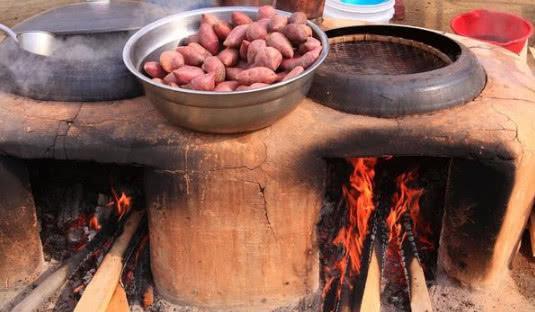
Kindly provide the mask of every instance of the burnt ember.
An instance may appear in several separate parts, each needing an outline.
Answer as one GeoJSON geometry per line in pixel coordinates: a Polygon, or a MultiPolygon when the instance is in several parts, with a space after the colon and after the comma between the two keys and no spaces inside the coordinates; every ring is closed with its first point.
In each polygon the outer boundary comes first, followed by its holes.
{"type": "Polygon", "coordinates": [[[409,310],[417,306],[424,310],[431,309],[426,283],[434,278],[447,172],[447,160],[410,157],[368,158],[351,158],[346,163],[339,161],[331,162],[332,175],[318,228],[323,287],[323,311],[358,311],[379,310],[382,292],[401,310],[409,310]]]}

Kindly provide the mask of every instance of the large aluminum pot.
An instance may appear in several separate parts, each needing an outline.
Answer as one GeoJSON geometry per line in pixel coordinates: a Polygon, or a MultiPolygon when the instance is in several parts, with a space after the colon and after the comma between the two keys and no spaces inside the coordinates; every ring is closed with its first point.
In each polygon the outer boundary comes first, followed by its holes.
{"type": "MultiPolygon", "coordinates": [[[[123,59],[127,67],[141,82],[145,90],[146,95],[157,109],[172,123],[180,126],[199,131],[213,133],[236,133],[256,130],[270,125],[293,110],[309,91],[315,70],[325,59],[329,51],[328,39],[324,32],[316,25],[309,21],[309,26],[313,29],[314,35],[323,43],[323,50],[317,61],[299,76],[284,82],[280,82],[266,87],[253,90],[230,92],[209,92],[174,88],[153,82],[150,78],[144,75],[141,70],[143,63],[148,60],[157,60],[157,56],[164,50],[174,48],[182,40],[192,34],[197,32],[202,14],[210,13],[229,21],[232,11],[241,11],[252,17],[256,17],[257,7],[220,7],[195,10],[166,17],[146,26],[133,35],[126,44],[123,51],[123,59]]],[[[290,13],[279,11],[279,14],[289,15],[290,13]]]]}

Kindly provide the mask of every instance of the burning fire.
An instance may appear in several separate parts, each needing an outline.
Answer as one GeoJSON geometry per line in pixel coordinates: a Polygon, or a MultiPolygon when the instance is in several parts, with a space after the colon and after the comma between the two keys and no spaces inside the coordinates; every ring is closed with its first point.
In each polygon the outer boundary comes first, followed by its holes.
{"type": "MultiPolygon", "coordinates": [[[[393,206],[386,220],[389,227],[389,242],[401,235],[401,218],[405,213],[409,212],[412,220],[413,220],[413,227],[415,227],[419,216],[420,207],[419,203],[420,199],[423,194],[423,189],[419,188],[411,188],[409,185],[415,181],[417,177],[416,170],[401,174],[396,179],[397,192],[392,197],[393,206]]],[[[401,243],[405,238],[406,237],[401,237],[401,243]]]]}
{"type": "MultiPolygon", "coordinates": [[[[377,160],[376,158],[354,158],[350,160],[353,165],[354,169],[349,181],[349,187],[343,185],[343,195],[347,201],[347,224],[340,229],[336,237],[333,241],[333,244],[343,247],[343,256],[336,262],[335,266],[340,274],[340,278],[338,282],[340,286],[344,285],[346,273],[352,276],[360,272],[361,264],[361,256],[364,243],[367,235],[369,220],[375,208],[373,197],[373,180],[375,176],[375,167],[377,160]]],[[[328,293],[334,282],[334,276],[326,284],[324,294],[328,293]]],[[[340,298],[342,287],[338,287],[337,297],[340,298]]]]}
{"type": "MultiPolygon", "coordinates": [[[[363,256],[365,244],[372,226],[372,220],[376,206],[374,194],[374,180],[378,158],[354,158],[349,160],[353,166],[353,171],[349,179],[348,185],[342,185],[342,192],[347,204],[347,215],[346,224],[341,227],[332,241],[332,244],[340,248],[342,254],[332,264],[328,264],[324,269],[326,273],[326,280],[323,292],[324,298],[329,294],[336,295],[336,299],[340,302],[343,289],[354,289],[355,277],[359,276],[362,266],[361,261],[367,261],[363,256]]],[[[430,239],[432,233],[430,225],[424,223],[420,214],[420,200],[424,192],[423,188],[415,187],[418,175],[416,170],[410,170],[398,176],[395,181],[395,191],[392,197],[390,209],[386,211],[378,211],[379,215],[387,214],[386,223],[383,233],[388,231],[387,252],[395,251],[399,257],[399,248],[406,239],[407,234],[403,227],[404,223],[410,216],[412,231],[416,236],[418,244],[430,249],[434,246],[430,239]]],[[[381,158],[380,161],[387,161],[391,158],[381,158]]]]}
{"type": "Polygon", "coordinates": [[[119,197],[117,193],[112,187],[112,194],[115,200],[108,205],[114,205],[115,207],[115,212],[118,217],[119,220],[128,212],[131,207],[132,203],[132,199],[129,195],[128,197],[123,191],[119,197]]]}

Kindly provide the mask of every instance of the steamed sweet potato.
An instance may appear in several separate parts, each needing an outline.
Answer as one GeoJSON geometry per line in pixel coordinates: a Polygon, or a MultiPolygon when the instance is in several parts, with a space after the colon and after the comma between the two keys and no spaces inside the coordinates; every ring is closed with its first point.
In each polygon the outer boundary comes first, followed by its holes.
{"type": "Polygon", "coordinates": [[[293,58],[294,54],[294,51],[291,43],[290,42],[282,33],[278,32],[274,32],[270,34],[269,35],[266,40],[267,45],[276,49],[282,54],[284,58],[293,58]]]}
{"type": "Polygon", "coordinates": [[[270,5],[265,5],[258,8],[258,15],[257,19],[267,18],[271,18],[273,16],[277,13],[275,9],[270,5]]]}
{"type": "Polygon", "coordinates": [[[144,70],[150,77],[155,78],[163,78],[167,74],[165,70],[162,67],[159,62],[153,61],[149,62],[145,62],[143,68],[144,70]]]}
{"type": "Polygon", "coordinates": [[[160,63],[163,69],[167,72],[171,72],[176,69],[184,65],[184,57],[178,52],[174,50],[167,50],[169,51],[164,51],[160,56],[160,63]]]}
{"type": "Polygon", "coordinates": [[[201,23],[205,23],[213,26],[217,24],[222,21],[215,15],[208,13],[206,13],[202,15],[201,19],[201,23]]]}
{"type": "Polygon", "coordinates": [[[312,37],[312,29],[308,26],[304,24],[287,24],[289,25],[285,26],[282,32],[292,43],[299,44],[306,41],[308,37],[312,37]]]}
{"type": "Polygon", "coordinates": [[[214,90],[215,86],[215,84],[214,73],[206,73],[208,74],[203,74],[196,77],[191,80],[190,84],[192,89],[197,90],[206,91],[210,91],[214,90]]]}
{"type": "Polygon", "coordinates": [[[259,39],[265,39],[268,33],[267,32],[267,25],[262,25],[262,24],[258,22],[253,22],[248,28],[246,34],[246,39],[250,41],[253,41],[259,39]]]}
{"type": "Polygon", "coordinates": [[[262,83],[254,83],[251,85],[241,85],[235,89],[237,90],[235,91],[243,91],[255,89],[267,86],[270,84],[262,83]]]}
{"type": "Polygon", "coordinates": [[[177,88],[179,87],[178,84],[175,83],[175,82],[171,82],[168,84],[170,87],[177,88]]]}
{"type": "Polygon", "coordinates": [[[256,83],[265,83],[270,84],[276,81],[277,77],[276,73],[272,70],[268,68],[264,67],[254,67],[249,69],[244,70],[237,75],[237,80],[240,84],[249,85],[256,83]]]}
{"type": "Polygon", "coordinates": [[[170,73],[166,75],[163,79],[164,83],[169,85],[169,84],[173,83],[177,83],[177,80],[174,74],[172,73],[170,73]]]}
{"type": "Polygon", "coordinates": [[[258,23],[264,27],[267,29],[265,30],[269,30],[269,26],[271,22],[271,19],[269,18],[265,18],[261,19],[255,22],[258,23]]]}
{"type": "Polygon", "coordinates": [[[244,71],[244,69],[236,67],[227,67],[226,70],[226,78],[229,80],[237,80],[238,75],[243,71],[244,71]]]}
{"type": "Polygon", "coordinates": [[[241,12],[233,12],[231,16],[232,22],[235,25],[240,25],[249,24],[253,22],[253,20],[247,15],[241,12]]]}
{"type": "Polygon", "coordinates": [[[249,45],[247,51],[247,62],[251,64],[252,63],[254,62],[254,59],[258,50],[267,46],[266,41],[261,39],[259,39],[252,41],[249,45]]]}
{"type": "Polygon", "coordinates": [[[152,78],[151,80],[156,83],[164,84],[164,81],[160,78],[152,78]]]}
{"type": "Polygon", "coordinates": [[[280,31],[288,24],[288,17],[279,15],[273,15],[270,20],[269,29],[271,32],[280,31]]]}
{"type": "Polygon", "coordinates": [[[240,25],[235,27],[228,35],[223,44],[223,45],[227,47],[238,48],[243,40],[244,40],[249,24],[243,24],[245,25],[240,25]]]}
{"type": "Polygon", "coordinates": [[[283,57],[281,53],[276,49],[272,47],[266,47],[258,50],[254,58],[253,67],[266,67],[276,71],[280,65],[282,61],[283,57]]]}
{"type": "Polygon", "coordinates": [[[205,58],[210,56],[214,56],[211,53],[200,44],[195,42],[191,42],[193,43],[189,43],[188,46],[193,48],[193,49],[199,53],[205,58]]]}
{"type": "Polygon", "coordinates": [[[185,64],[188,65],[195,66],[199,66],[203,63],[206,56],[200,53],[194,48],[190,46],[180,46],[175,49],[183,55],[185,64]]]}
{"type": "Polygon", "coordinates": [[[249,48],[250,42],[247,40],[243,40],[241,46],[240,44],[239,54],[241,59],[246,60],[247,58],[248,46],[249,48]]]}
{"type": "Polygon", "coordinates": [[[219,51],[220,47],[219,46],[219,39],[217,35],[214,30],[213,26],[207,23],[201,23],[199,30],[199,43],[213,55],[216,55],[219,51]]]}
{"type": "Polygon", "coordinates": [[[220,40],[225,40],[228,36],[232,30],[232,29],[227,23],[223,22],[216,23],[213,27],[216,34],[220,40]]]}
{"type": "Polygon", "coordinates": [[[226,70],[225,71],[225,66],[218,57],[212,56],[207,58],[206,58],[203,64],[202,68],[205,72],[214,74],[214,78],[215,82],[221,82],[225,80],[226,70]]]}
{"type": "Polygon", "coordinates": [[[193,34],[184,39],[183,44],[186,45],[187,45],[194,42],[198,43],[199,42],[199,38],[198,34],[193,34]]]}
{"type": "Polygon", "coordinates": [[[321,42],[317,39],[313,37],[308,37],[305,42],[300,45],[298,50],[300,54],[305,54],[306,52],[314,50],[316,48],[321,47],[321,42]]]}
{"type": "Polygon", "coordinates": [[[306,24],[307,20],[307,17],[305,13],[301,12],[295,12],[289,17],[288,21],[289,23],[298,24],[306,24]]]}
{"type": "Polygon", "coordinates": [[[237,81],[232,80],[228,81],[224,81],[217,84],[214,90],[215,91],[226,92],[230,92],[236,90],[236,89],[239,85],[239,82],[237,81]]]}
{"type": "Polygon", "coordinates": [[[286,74],[282,80],[283,81],[285,81],[298,76],[299,75],[303,72],[304,72],[304,68],[301,66],[295,66],[290,72],[286,74]]]}
{"type": "Polygon", "coordinates": [[[173,73],[176,79],[176,83],[180,85],[186,84],[190,83],[191,80],[196,77],[204,74],[204,72],[201,68],[193,66],[185,65],[178,69],[173,71],[173,73]]]}
{"type": "Polygon", "coordinates": [[[227,48],[223,50],[217,55],[217,56],[224,65],[228,67],[233,66],[237,64],[239,58],[239,54],[238,50],[231,48],[227,48]]]}
{"type": "Polygon", "coordinates": [[[283,60],[281,64],[281,68],[285,70],[292,70],[296,67],[300,66],[306,69],[307,68],[314,63],[319,56],[321,52],[322,49],[323,48],[319,47],[315,49],[311,51],[310,51],[299,57],[288,59],[283,60]]]}

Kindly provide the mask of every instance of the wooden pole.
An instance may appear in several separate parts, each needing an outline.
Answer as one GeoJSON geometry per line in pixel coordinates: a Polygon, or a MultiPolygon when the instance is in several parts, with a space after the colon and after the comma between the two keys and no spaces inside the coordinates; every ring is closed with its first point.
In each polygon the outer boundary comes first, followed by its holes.
{"type": "Polygon", "coordinates": [[[138,227],[143,215],[144,211],[134,211],[124,225],[124,232],[118,237],[110,250],[106,255],[95,275],[85,290],[74,311],[77,312],[105,312],[112,297],[119,281],[121,272],[123,265],[123,254],[128,246],[131,239],[138,227]]]}
{"type": "Polygon", "coordinates": [[[108,306],[106,310],[106,312],[128,312],[130,311],[128,302],[125,290],[124,289],[121,285],[122,284],[118,283],[108,306]]]}
{"type": "Polygon", "coordinates": [[[432,312],[432,306],[428,290],[426,283],[424,272],[419,261],[416,257],[412,257],[412,258],[409,262],[407,270],[408,272],[410,295],[411,312],[432,312]]]}
{"type": "Polygon", "coordinates": [[[531,245],[532,257],[535,257],[535,209],[533,209],[530,216],[529,227],[530,239],[531,245]]]}
{"type": "Polygon", "coordinates": [[[370,261],[364,290],[361,304],[360,311],[373,312],[380,312],[380,304],[381,282],[381,271],[378,256],[376,250],[375,243],[372,247],[372,253],[370,261]]]}

